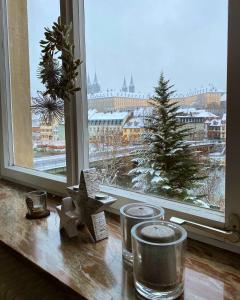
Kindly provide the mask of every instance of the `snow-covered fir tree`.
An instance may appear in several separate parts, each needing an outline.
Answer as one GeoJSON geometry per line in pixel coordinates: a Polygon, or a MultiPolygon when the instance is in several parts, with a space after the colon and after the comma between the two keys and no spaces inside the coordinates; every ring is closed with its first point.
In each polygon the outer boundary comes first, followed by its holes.
{"type": "Polygon", "coordinates": [[[145,132],[143,135],[144,150],[138,152],[137,156],[134,160],[137,166],[128,173],[133,176],[132,180],[134,188],[148,192],[168,197],[172,197],[201,205],[202,201],[192,192],[199,181],[203,179],[199,165],[196,161],[196,154],[186,142],[186,137],[188,136],[191,129],[188,129],[182,124],[177,119],[179,107],[176,102],[170,100],[175,92],[172,90],[173,86],[169,84],[169,80],[165,80],[164,75],[161,74],[158,85],[155,89],[155,96],[150,100],[153,107],[153,111],[150,116],[145,117],[145,132]]]}

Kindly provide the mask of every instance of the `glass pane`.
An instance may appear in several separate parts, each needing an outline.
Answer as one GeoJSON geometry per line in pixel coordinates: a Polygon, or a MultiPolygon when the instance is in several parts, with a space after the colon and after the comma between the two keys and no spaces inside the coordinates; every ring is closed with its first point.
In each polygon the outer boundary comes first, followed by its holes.
{"type": "Polygon", "coordinates": [[[32,114],[31,106],[36,98],[41,97],[41,92],[45,92],[45,88],[40,81],[38,71],[41,54],[40,40],[44,39],[44,27],[51,27],[53,22],[56,21],[60,14],[60,5],[59,0],[42,0],[38,1],[32,0],[25,0],[21,1],[9,0],[8,5],[9,43],[10,52],[11,89],[12,99],[12,120],[14,159],[15,165],[49,173],[61,175],[65,175],[66,166],[65,151],[65,130],[64,119],[47,124],[41,120],[41,115],[32,114]]]}
{"type": "Polygon", "coordinates": [[[122,2],[107,0],[96,1],[90,0],[85,2],[88,104],[90,157],[90,166],[99,169],[106,184],[164,197],[172,200],[181,201],[211,209],[224,210],[226,114],[227,27],[228,0],[197,1],[187,0],[134,0],[122,2]],[[164,78],[159,79],[162,73],[164,78]]]}

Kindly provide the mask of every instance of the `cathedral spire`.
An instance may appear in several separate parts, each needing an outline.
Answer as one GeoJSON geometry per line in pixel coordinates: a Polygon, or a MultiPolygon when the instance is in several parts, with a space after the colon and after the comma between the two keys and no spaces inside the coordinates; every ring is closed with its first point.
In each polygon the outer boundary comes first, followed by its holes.
{"type": "Polygon", "coordinates": [[[97,84],[98,84],[98,81],[96,71],[94,77],[94,82],[92,83],[97,84]]]}
{"type": "Polygon", "coordinates": [[[126,79],[124,75],[124,78],[123,85],[121,91],[124,92],[128,92],[128,89],[126,83],[126,79]]]}
{"type": "Polygon", "coordinates": [[[129,86],[129,92],[131,93],[135,93],[135,88],[133,80],[133,76],[131,74],[131,78],[129,86]]]}
{"type": "Polygon", "coordinates": [[[92,92],[95,93],[99,93],[101,90],[101,88],[98,82],[97,75],[95,71],[94,80],[92,86],[92,92]]]}

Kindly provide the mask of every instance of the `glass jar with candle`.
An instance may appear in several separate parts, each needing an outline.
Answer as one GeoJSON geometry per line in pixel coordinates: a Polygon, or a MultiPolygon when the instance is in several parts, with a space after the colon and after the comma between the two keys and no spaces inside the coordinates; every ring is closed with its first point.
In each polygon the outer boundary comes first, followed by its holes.
{"type": "Polygon", "coordinates": [[[26,218],[30,219],[34,219],[41,218],[48,216],[50,213],[48,209],[47,208],[47,202],[46,204],[47,197],[47,193],[46,191],[38,190],[37,191],[33,191],[26,194],[26,203],[28,211],[26,215],[26,218]]]}
{"type": "Polygon", "coordinates": [[[141,222],[149,220],[164,220],[164,209],[160,207],[157,207],[150,205],[142,203],[134,203],[132,204],[128,204],[123,206],[120,210],[121,222],[122,244],[122,252],[123,258],[125,262],[131,265],[133,261],[132,247],[131,234],[131,230],[134,225],[141,222]]]}
{"type": "Polygon", "coordinates": [[[141,295],[148,299],[175,299],[183,293],[183,280],[185,243],[187,236],[186,230],[180,226],[169,222],[161,221],[147,221],[138,224],[133,227],[131,231],[132,237],[132,244],[134,256],[133,269],[135,288],[141,295]]]}

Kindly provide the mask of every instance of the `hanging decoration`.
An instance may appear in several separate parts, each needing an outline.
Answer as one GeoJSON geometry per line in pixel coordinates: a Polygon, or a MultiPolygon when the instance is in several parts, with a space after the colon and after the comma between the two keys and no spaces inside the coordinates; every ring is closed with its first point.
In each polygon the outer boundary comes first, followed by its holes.
{"type": "Polygon", "coordinates": [[[67,25],[63,24],[60,17],[59,17],[57,22],[54,22],[51,31],[49,28],[45,28],[45,39],[40,41],[41,51],[42,55],[40,63],[39,62],[38,76],[41,81],[45,86],[46,90],[43,92],[38,92],[38,97],[33,98],[33,105],[31,106],[33,113],[40,115],[42,122],[51,125],[54,120],[58,121],[62,119],[64,115],[64,101],[70,101],[72,95],[79,91],[81,87],[76,86],[76,77],[79,75],[77,70],[81,62],[79,59],[74,60],[74,46],[71,42],[70,35],[71,35],[72,25],[67,25]]]}

